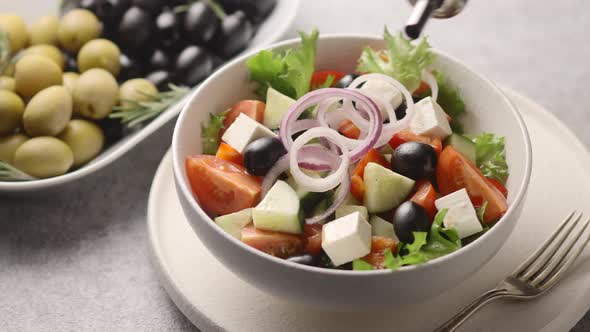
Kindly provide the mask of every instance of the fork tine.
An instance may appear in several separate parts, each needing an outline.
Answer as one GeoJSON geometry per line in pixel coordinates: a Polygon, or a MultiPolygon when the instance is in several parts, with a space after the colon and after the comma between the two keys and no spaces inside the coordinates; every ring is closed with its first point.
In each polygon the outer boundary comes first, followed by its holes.
{"type": "Polygon", "coordinates": [[[539,255],[538,259],[526,269],[521,277],[520,276],[521,280],[526,281],[534,275],[541,271],[542,269],[552,257],[556,255],[556,253],[561,247],[564,242],[575,228],[578,224],[582,217],[581,213],[578,217],[573,219],[574,221],[569,223],[563,231],[546,247],[543,253],[539,255]]]}
{"type": "Polygon", "coordinates": [[[564,259],[555,270],[553,274],[544,281],[540,286],[543,291],[547,290],[553,286],[565,275],[568,268],[572,265],[587,246],[590,241],[590,233],[584,242],[578,247],[574,253],[569,255],[567,261],[564,259]]]}
{"type": "Polygon", "coordinates": [[[564,242],[559,251],[555,253],[548,263],[541,269],[539,274],[537,274],[531,282],[531,285],[537,286],[546,279],[548,275],[555,271],[557,266],[562,262],[566,260],[576,243],[579,243],[580,238],[585,232],[590,222],[590,219],[587,219],[581,229],[576,232],[577,234],[574,239],[570,241],[569,245],[564,242]]]}
{"type": "Polygon", "coordinates": [[[512,276],[517,277],[520,273],[531,265],[544,251],[548,245],[552,243],[555,238],[562,230],[568,222],[569,222],[576,211],[572,211],[561,223],[557,229],[552,234],[534,253],[511,274],[512,276]]]}

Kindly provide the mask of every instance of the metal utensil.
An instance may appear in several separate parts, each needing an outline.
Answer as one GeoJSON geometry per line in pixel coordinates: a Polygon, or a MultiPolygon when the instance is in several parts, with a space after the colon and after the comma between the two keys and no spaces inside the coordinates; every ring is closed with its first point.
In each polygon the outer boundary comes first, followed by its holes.
{"type": "Polygon", "coordinates": [[[557,229],[527,260],[508,276],[495,288],[483,294],[453,317],[435,330],[437,332],[448,332],[453,331],[485,305],[500,298],[512,298],[525,300],[534,298],[546,292],[564,276],[567,270],[571,266],[587,245],[590,240],[590,233],[583,237],[590,223],[590,219],[586,219],[582,224],[583,214],[578,214],[574,211],[559,225],[557,229]]]}
{"type": "Polygon", "coordinates": [[[413,39],[415,39],[419,37],[427,21],[430,17],[441,18],[448,18],[457,15],[463,9],[467,2],[467,0],[408,0],[415,7],[406,23],[405,30],[407,36],[413,39]]]}

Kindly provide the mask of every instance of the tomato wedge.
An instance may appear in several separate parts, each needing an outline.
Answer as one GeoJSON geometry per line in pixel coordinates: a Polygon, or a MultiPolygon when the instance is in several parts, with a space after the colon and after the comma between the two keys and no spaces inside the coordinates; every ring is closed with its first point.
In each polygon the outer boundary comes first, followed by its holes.
{"type": "Polygon", "coordinates": [[[399,132],[395,134],[389,142],[389,144],[394,150],[400,145],[409,142],[420,142],[431,145],[439,155],[442,149],[442,141],[437,138],[432,138],[425,136],[418,135],[408,130],[404,130],[399,132]]]}
{"type": "Polygon", "coordinates": [[[240,113],[242,113],[259,122],[262,123],[264,115],[266,104],[263,102],[256,100],[243,100],[233,105],[227,113],[224,120],[224,129],[222,129],[222,133],[233,123],[240,113]]]}
{"type": "Polygon", "coordinates": [[[273,256],[281,258],[288,258],[292,256],[303,254],[304,244],[304,240],[302,237],[290,234],[256,229],[252,224],[242,229],[241,236],[241,241],[250,246],[273,256]]]}
{"type": "Polygon", "coordinates": [[[234,163],[239,165],[243,165],[243,156],[236,150],[227,144],[223,142],[222,142],[219,147],[217,151],[215,156],[218,158],[226,160],[234,163]]]}
{"type": "Polygon", "coordinates": [[[364,201],[363,200],[364,195],[365,191],[365,187],[363,179],[358,175],[353,175],[351,178],[351,184],[350,191],[353,197],[360,202],[364,201]]]}
{"type": "Polygon", "coordinates": [[[334,77],[333,83],[332,81],[331,87],[334,87],[339,80],[347,74],[339,71],[331,70],[320,70],[322,71],[317,71],[313,73],[310,84],[310,89],[315,89],[320,86],[323,86],[327,80],[330,75],[334,77]]]}
{"type": "Polygon", "coordinates": [[[367,153],[358,163],[354,169],[352,173],[354,175],[358,175],[362,178],[364,178],[364,172],[366,165],[370,162],[376,163],[389,169],[391,167],[389,163],[381,153],[374,148],[371,148],[367,153]]]}
{"type": "Polygon", "coordinates": [[[261,178],[247,174],[244,167],[236,164],[213,156],[205,155],[196,155],[187,157],[185,163],[186,172],[193,192],[197,197],[202,208],[209,214],[223,215],[240,211],[247,208],[252,207],[258,203],[261,191],[261,178]]]}
{"type": "Polygon", "coordinates": [[[359,138],[361,133],[359,128],[350,120],[345,120],[340,123],[339,128],[338,130],[340,134],[344,135],[346,137],[353,139],[357,139],[359,138]]]}
{"type": "Polygon", "coordinates": [[[304,252],[311,255],[316,255],[320,254],[322,248],[321,247],[322,225],[318,224],[308,225],[304,225],[304,229],[305,245],[304,252]]]}
{"type": "Polygon", "coordinates": [[[439,158],[436,174],[439,189],[442,195],[446,195],[461,189],[465,187],[474,206],[481,206],[483,202],[487,202],[487,206],[483,218],[486,223],[490,223],[501,217],[507,210],[508,207],[506,199],[502,193],[488,181],[478,168],[452,146],[447,146],[442,152],[439,158]]]}
{"type": "Polygon", "coordinates": [[[425,81],[421,81],[420,85],[413,93],[414,96],[416,96],[427,92],[430,91],[430,86],[425,81]]]}
{"type": "Polygon", "coordinates": [[[419,180],[415,186],[416,190],[414,194],[410,200],[424,207],[432,223],[437,212],[435,204],[435,200],[437,199],[437,194],[433,185],[427,180],[419,180]]]}
{"type": "Polygon", "coordinates": [[[508,189],[501,183],[498,180],[490,178],[487,178],[488,181],[502,193],[504,197],[507,197],[508,195],[508,189]]]}
{"type": "Polygon", "coordinates": [[[372,236],[371,241],[371,252],[367,255],[362,258],[365,261],[370,264],[377,269],[384,269],[384,253],[386,249],[390,249],[394,255],[396,252],[397,246],[395,240],[389,238],[374,236],[372,236]]]}

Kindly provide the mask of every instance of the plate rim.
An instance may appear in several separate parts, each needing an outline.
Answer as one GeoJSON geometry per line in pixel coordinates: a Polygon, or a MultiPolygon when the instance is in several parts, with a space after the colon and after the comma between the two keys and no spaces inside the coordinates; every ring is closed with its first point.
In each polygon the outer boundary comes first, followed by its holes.
{"type": "MultiPolygon", "coordinates": [[[[148,235],[150,242],[151,261],[155,266],[164,288],[180,311],[197,327],[204,330],[223,330],[220,326],[193,305],[189,298],[184,294],[173,278],[171,267],[163,260],[164,255],[157,232],[159,225],[157,216],[156,197],[165,172],[172,172],[172,153],[170,148],[165,153],[159,165],[150,188],[147,210],[148,235]]],[[[534,114],[555,126],[555,130],[566,134],[566,140],[574,144],[574,149],[585,152],[580,159],[584,157],[590,160],[590,151],[567,125],[560,120],[557,116],[530,98],[505,85],[496,84],[499,88],[518,109],[519,104],[514,99],[521,101],[535,109],[534,114]]],[[[581,309],[566,313],[566,318],[563,311],[543,328],[544,331],[549,331],[559,324],[571,323],[571,328],[582,318],[587,309],[580,314],[581,309]]]]}

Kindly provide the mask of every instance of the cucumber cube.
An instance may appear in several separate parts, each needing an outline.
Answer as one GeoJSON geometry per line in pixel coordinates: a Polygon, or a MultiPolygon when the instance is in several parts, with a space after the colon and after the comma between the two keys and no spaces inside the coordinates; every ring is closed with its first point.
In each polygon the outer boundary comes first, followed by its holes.
{"type": "Polygon", "coordinates": [[[368,163],[365,169],[364,178],[365,190],[364,201],[363,205],[367,207],[369,213],[379,213],[388,211],[400,205],[407,197],[413,189],[415,181],[392,171],[376,163],[368,163]]]}
{"type": "Polygon", "coordinates": [[[253,209],[252,216],[254,224],[257,229],[282,232],[296,234],[302,233],[302,228],[299,215],[300,203],[297,194],[286,182],[279,180],[272,187],[261,202],[253,209]]]}
{"type": "Polygon", "coordinates": [[[214,219],[215,223],[228,233],[234,237],[239,240],[241,239],[241,232],[243,228],[247,225],[252,222],[252,208],[248,208],[241,211],[226,215],[217,217],[214,219]]]}
{"type": "Polygon", "coordinates": [[[266,107],[264,113],[263,124],[270,129],[275,129],[279,128],[281,122],[284,116],[287,112],[290,107],[297,101],[277,91],[272,88],[268,88],[267,93],[266,103],[266,107]]]}
{"type": "Polygon", "coordinates": [[[369,219],[368,211],[366,207],[361,205],[341,205],[336,209],[335,214],[335,218],[337,219],[344,216],[351,214],[355,212],[360,212],[366,221],[370,220],[369,219]]]}
{"type": "Polygon", "coordinates": [[[373,214],[370,218],[369,224],[370,223],[372,227],[372,235],[381,237],[390,238],[396,241],[396,242],[400,242],[395,233],[394,229],[393,224],[373,214]]]}

